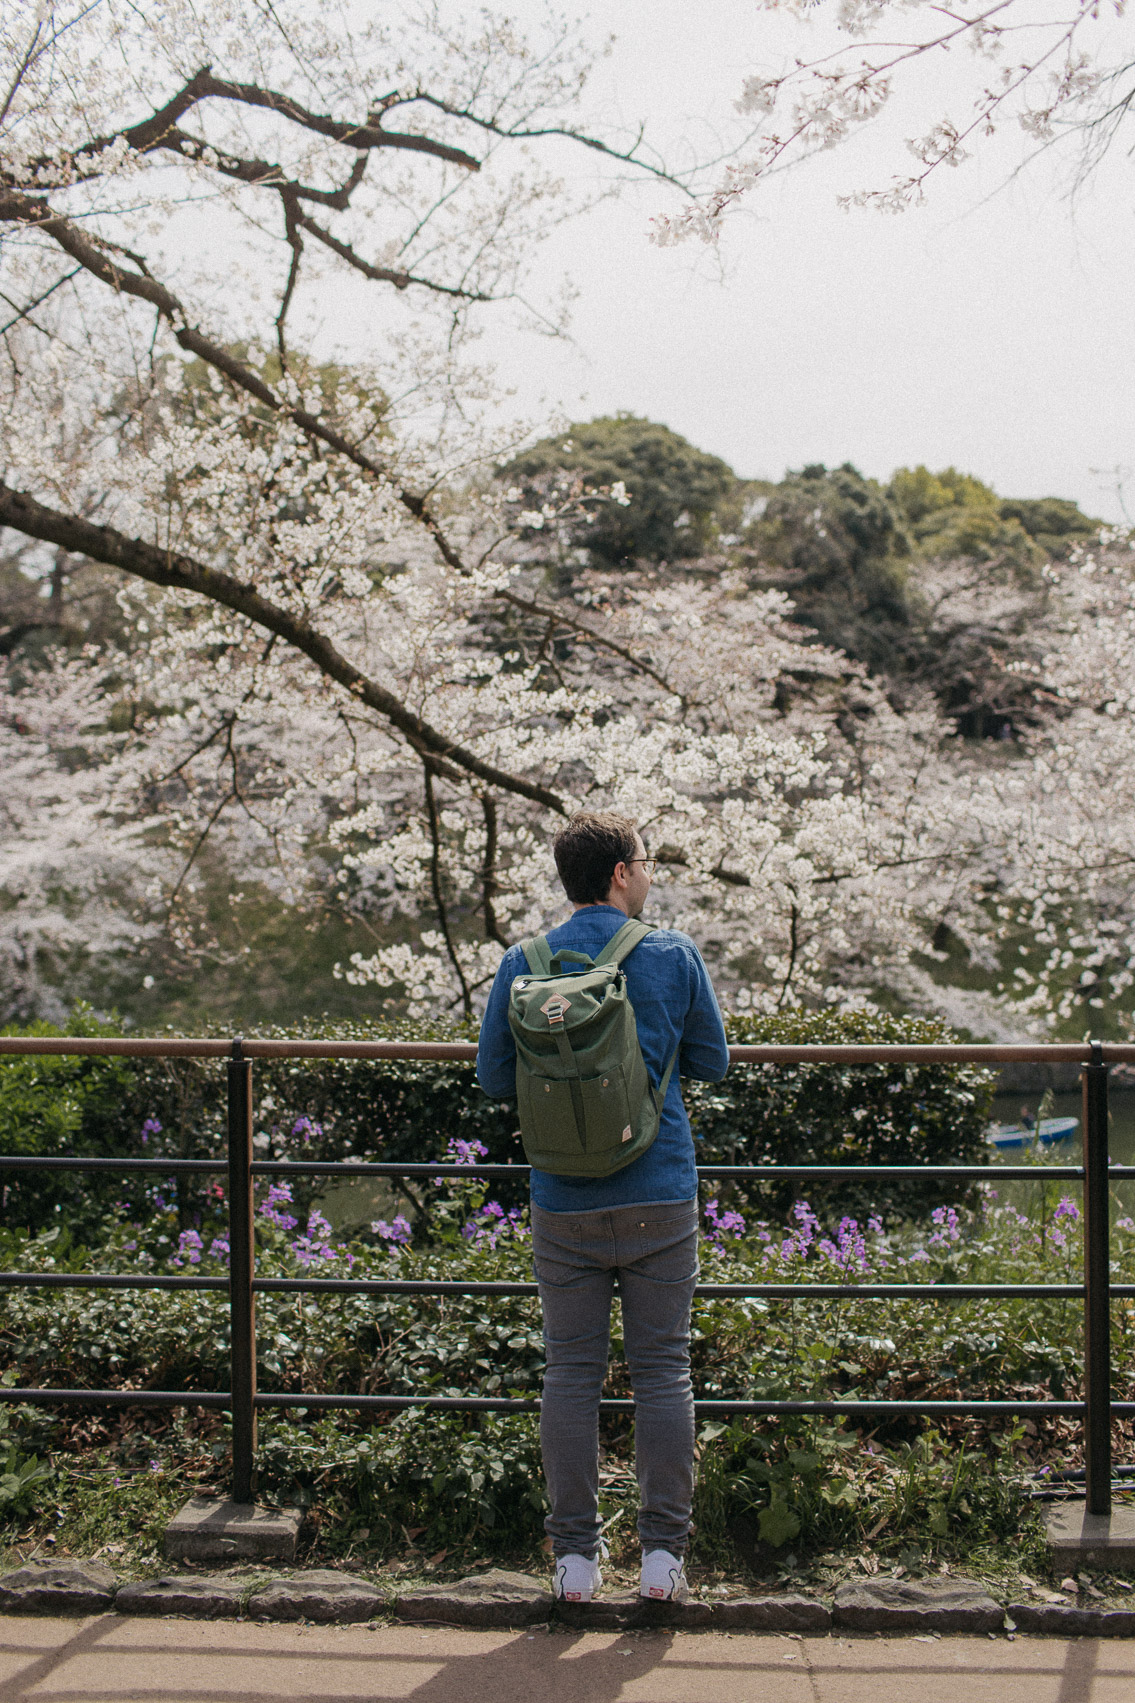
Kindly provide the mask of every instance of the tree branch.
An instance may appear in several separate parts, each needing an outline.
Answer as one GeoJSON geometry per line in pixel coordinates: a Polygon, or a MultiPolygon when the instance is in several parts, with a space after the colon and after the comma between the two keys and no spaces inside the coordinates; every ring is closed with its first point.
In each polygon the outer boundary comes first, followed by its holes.
{"type": "Polygon", "coordinates": [[[790,937],[790,956],[783,983],[777,1002],[777,1010],[781,1009],[788,994],[794,972],[799,949],[798,934],[799,912],[794,899],[791,904],[790,937]]]}
{"type": "Polygon", "coordinates": [[[533,140],[557,138],[575,142],[610,159],[633,166],[673,186],[689,196],[693,194],[689,187],[672,174],[637,157],[635,151],[642,139],[642,129],[630,150],[619,150],[597,138],[565,126],[545,126],[537,128],[507,127],[419,90],[413,95],[389,102],[388,106],[420,103],[481,129],[487,133],[508,140],[533,140]]]}
{"type": "MultiPolygon", "coordinates": [[[[77,265],[60,277],[24,308],[20,309],[15,315],[0,328],[0,336],[4,335],[23,319],[30,318],[31,313],[61,286],[72,279],[83,269],[77,265]]],[[[43,335],[49,335],[42,327],[36,326],[34,321],[30,321],[43,335]]],[[[5,295],[3,299],[13,307],[18,305],[5,295]]]]}
{"type": "Polygon", "coordinates": [[[485,826],[485,849],[482,873],[483,909],[486,937],[494,940],[506,948],[510,944],[501,931],[495,911],[494,900],[500,890],[496,872],[496,865],[499,841],[497,808],[495,799],[487,793],[482,796],[482,804],[485,826]]]}
{"type": "MultiPolygon", "coordinates": [[[[88,235],[68,219],[54,211],[44,198],[13,189],[0,187],[0,220],[18,221],[43,231],[102,283],[152,305],[170,326],[179,345],[224,374],[232,383],[275,412],[289,418],[309,437],[323,443],[373,478],[392,484],[388,470],[304,407],[283,401],[263,378],[221,346],[189,325],[185,308],[175,295],[145,271],[137,256],[128,257],[142,269],[142,276],[120,266],[112,255],[124,252],[88,235]]],[[[429,534],[446,564],[462,574],[467,570],[458,552],[449,542],[426,499],[394,483],[398,500],[429,534]]]]}
{"type": "MultiPolygon", "coordinates": [[[[547,619],[550,626],[561,626],[620,657],[641,673],[651,679],[670,695],[677,697],[685,709],[689,706],[686,697],[676,692],[665,677],[628,647],[597,633],[584,622],[567,615],[560,610],[542,605],[535,600],[528,600],[514,592],[503,590],[496,594],[499,598],[530,615],[547,619]]],[[[547,645],[547,636],[541,649],[547,645]]]]}
{"type": "MultiPolygon", "coordinates": [[[[373,121],[359,125],[310,112],[287,95],[255,85],[230,82],[214,77],[210,66],[200,69],[171,100],[145,120],[91,141],[60,157],[45,156],[31,161],[19,181],[28,184],[43,183],[45,172],[60,174],[64,180],[98,175],[97,159],[121,139],[136,153],[149,153],[165,147],[180,152],[178,120],[204,100],[217,98],[274,111],[296,124],[361,153],[382,148],[420,152],[477,173],[481,162],[465,151],[424,136],[387,131],[373,121]]],[[[12,186],[18,181],[7,173],[2,180],[12,186]]]]}
{"type": "Polygon", "coordinates": [[[484,303],[494,299],[484,293],[467,290],[458,286],[441,284],[405,271],[376,266],[359,256],[351,246],[338,238],[297,207],[294,221],[371,281],[391,282],[399,291],[414,285],[467,301],[484,303]]]}
{"type": "Polygon", "coordinates": [[[0,524],[111,566],[153,584],[188,591],[226,607],[281,638],[310,659],[322,673],[397,728],[420,756],[443,760],[495,787],[526,798],[564,815],[567,809],[552,790],[504,772],[440,732],[346,659],[326,636],[314,629],[307,619],[280,607],[234,577],[177,552],[162,550],[109,528],[47,508],[27,494],[13,490],[0,481],[0,524]]]}
{"type": "Polygon", "coordinates": [[[278,348],[282,370],[287,372],[287,356],[285,326],[287,315],[298,279],[304,246],[297,216],[300,212],[293,192],[284,189],[281,194],[284,209],[286,238],[291,252],[291,257],[287,280],[275,322],[278,348]]]}
{"type": "Polygon", "coordinates": [[[445,941],[447,952],[459,981],[464,1012],[467,1017],[472,1016],[472,1003],[470,989],[453,940],[442,889],[440,861],[441,851],[440,822],[435,798],[431,765],[427,761],[424,766],[424,788],[431,842],[430,875],[432,893],[441,931],[445,941]]]}

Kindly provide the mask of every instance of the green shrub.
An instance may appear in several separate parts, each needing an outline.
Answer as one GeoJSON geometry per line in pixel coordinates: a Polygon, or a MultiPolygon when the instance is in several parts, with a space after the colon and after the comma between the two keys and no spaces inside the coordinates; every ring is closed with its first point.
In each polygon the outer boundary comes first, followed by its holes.
{"type": "Polygon", "coordinates": [[[258,1454],[263,1484],[281,1495],[305,1493],[318,1479],[321,1497],[346,1503],[351,1528],[365,1527],[372,1542],[386,1546],[412,1533],[425,1551],[437,1543],[460,1544],[487,1530],[501,1544],[532,1542],[546,1504],[536,1415],[465,1415],[406,1409],[384,1424],[359,1432],[331,1415],[306,1428],[282,1421],[266,1426],[258,1454]]]}
{"type": "MultiPolygon", "coordinates": [[[[993,1076],[970,1066],[733,1066],[721,1084],[684,1083],[701,1163],[924,1163],[973,1162],[988,1155],[981,1135],[989,1114],[993,1076]]],[[[450,1137],[482,1142],[494,1163],[524,1163],[514,1103],[491,1101],[477,1087],[472,1063],[278,1059],[256,1061],[253,1067],[258,1158],[418,1160],[440,1157],[450,1137]]],[[[0,1083],[36,1082],[43,1107],[37,1150],[201,1157],[225,1155],[226,1075],[223,1061],[147,1058],[122,1060],[0,1060],[0,1083]],[[60,1108],[53,1125],[47,1117],[53,1083],[59,1083],[60,1108]]],[[[730,1019],[730,1036],[735,1042],[944,1042],[954,1038],[942,1023],[865,1013],[799,1012],[781,1016],[730,1019]]],[[[86,1234],[112,1199],[137,1216],[150,1215],[154,1206],[142,1183],[128,1179],[91,1186],[88,1179],[46,1178],[11,1190],[2,1222],[35,1228],[49,1220],[54,1202],[65,1200],[72,1232],[86,1234]]],[[[403,1022],[367,1023],[321,1020],[289,1030],[256,1030],[261,1038],[364,1040],[472,1039],[476,1032],[457,1025],[403,1022]]],[[[958,1189],[908,1184],[828,1188],[832,1203],[857,1214],[882,1206],[910,1209],[959,1199],[958,1189]]],[[[200,1222],[209,1210],[204,1179],[185,1178],[173,1193],[181,1229],[200,1222]]],[[[789,1186],[761,1192],[773,1210],[785,1209],[800,1191],[789,1186]]],[[[527,1193],[520,1178],[515,1186],[493,1188],[507,1206],[527,1193]]],[[[296,1208],[305,1212],[313,1187],[296,1186],[296,1208]]],[[[425,1211],[430,1190],[414,1195],[425,1211]]]]}
{"type": "MultiPolygon", "coordinates": [[[[971,1065],[801,1064],[734,1064],[720,1084],[684,1083],[683,1088],[693,1127],[699,1164],[919,1164],[982,1163],[991,1156],[983,1134],[990,1117],[995,1076],[971,1065]]],[[[945,1044],[957,1038],[937,1021],[879,1014],[799,1011],[780,1015],[731,1018],[726,1026],[734,1044],[945,1044]]],[[[967,1192],[947,1180],[945,1184],[852,1182],[730,1185],[743,1198],[760,1200],[779,1213],[804,1193],[818,1210],[852,1214],[862,1221],[872,1209],[900,1213],[927,1211],[945,1201],[955,1205],[967,1192]]]]}
{"type": "Polygon", "coordinates": [[[1004,1541],[1018,1533],[1024,1510],[1029,1464],[1023,1450],[1025,1431],[1019,1423],[977,1447],[928,1427],[912,1441],[866,1448],[854,1430],[812,1419],[787,1417],[772,1431],[752,1419],[702,1426],[699,1435],[700,1460],[695,1505],[699,1559],[737,1549],[759,1563],[775,1552],[844,1548],[860,1550],[884,1532],[883,1546],[914,1545],[913,1565],[938,1551],[1004,1541]]]}
{"type": "MultiPolygon", "coordinates": [[[[135,1150],[134,1142],[122,1149],[121,1106],[134,1078],[129,1061],[111,1057],[27,1055],[0,1058],[0,1153],[26,1155],[72,1153],[96,1156],[135,1150]]],[[[3,1222],[37,1228],[63,1217],[74,1226],[92,1227],[100,1222],[119,1190],[118,1179],[25,1170],[7,1172],[2,1176],[3,1222]]],[[[65,1028],[42,1022],[0,1028],[0,1034],[28,1036],[120,1035],[118,1025],[97,1021],[88,1006],[77,1006],[65,1028]]]]}

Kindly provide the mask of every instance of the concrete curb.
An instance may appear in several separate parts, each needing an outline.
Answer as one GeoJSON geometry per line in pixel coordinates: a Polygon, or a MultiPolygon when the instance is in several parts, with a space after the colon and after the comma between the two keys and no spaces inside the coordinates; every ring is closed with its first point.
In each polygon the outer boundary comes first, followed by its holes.
{"type": "Polygon", "coordinates": [[[32,1562],[0,1578],[0,1615],[85,1616],[113,1611],[126,1615],[328,1624],[372,1623],[380,1619],[466,1628],[502,1629],[547,1624],[580,1630],[666,1629],[823,1635],[832,1630],[866,1634],[978,1634],[1008,1631],[1064,1638],[1135,1638],[1135,1609],[1079,1606],[1073,1603],[1011,1602],[1007,1611],[977,1582],[955,1577],[914,1580],[870,1579],[839,1586],[833,1603],[799,1593],[770,1594],[716,1602],[656,1603],[628,1591],[609,1592],[590,1604],[557,1603],[541,1579],[497,1569],[445,1585],[425,1585],[392,1597],[362,1578],[322,1568],[275,1576],[188,1575],[164,1574],[149,1580],[120,1582],[110,1569],[96,1562],[32,1562]]]}
{"type": "Polygon", "coordinates": [[[837,1627],[864,1632],[963,1633],[978,1634],[1002,1629],[1005,1611],[979,1582],[949,1575],[925,1580],[867,1579],[839,1585],[834,1598],[834,1622],[837,1627]]]}

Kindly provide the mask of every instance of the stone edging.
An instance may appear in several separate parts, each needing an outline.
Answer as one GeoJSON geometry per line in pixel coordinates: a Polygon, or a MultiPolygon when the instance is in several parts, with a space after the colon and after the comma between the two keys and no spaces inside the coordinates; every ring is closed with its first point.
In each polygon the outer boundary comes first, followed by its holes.
{"type": "Polygon", "coordinates": [[[447,1585],[428,1585],[391,1596],[366,1580],[326,1569],[242,1580],[228,1575],[166,1575],[122,1584],[110,1568],[97,1562],[30,1563],[0,1578],[0,1613],[87,1615],[113,1610],[124,1614],[336,1623],[366,1622],[387,1616],[411,1622],[497,1628],[554,1622],[579,1629],[610,1630],[649,1627],[804,1634],[840,1630],[865,1633],[994,1633],[1002,1630],[1075,1636],[1135,1636],[1135,1610],[1011,1602],[1006,1610],[976,1581],[950,1577],[922,1580],[869,1579],[839,1586],[830,1602],[796,1593],[738,1598],[721,1602],[651,1603],[630,1592],[608,1593],[586,1606],[555,1603],[543,1582],[525,1574],[496,1569],[447,1585]]]}

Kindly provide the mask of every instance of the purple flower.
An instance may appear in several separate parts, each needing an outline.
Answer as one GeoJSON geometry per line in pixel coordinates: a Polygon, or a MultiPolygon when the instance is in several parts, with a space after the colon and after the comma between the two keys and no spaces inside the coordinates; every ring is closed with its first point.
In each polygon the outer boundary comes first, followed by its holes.
{"type": "Polygon", "coordinates": [[[280,1209],[292,1203],[292,1195],[290,1185],[284,1182],[271,1184],[266,1197],[259,1209],[259,1213],[280,1229],[289,1230],[297,1226],[298,1218],[280,1209]]]}
{"type": "Polygon", "coordinates": [[[522,1238],[529,1233],[523,1222],[523,1208],[518,1206],[510,1209],[508,1217],[512,1233],[515,1237],[522,1238]]]}
{"type": "Polygon", "coordinates": [[[960,1240],[961,1232],[957,1210],[952,1207],[937,1207],[931,1214],[932,1220],[938,1228],[928,1239],[928,1246],[943,1247],[960,1240]]]}
{"type": "Polygon", "coordinates": [[[395,1217],[392,1224],[381,1220],[373,1222],[371,1226],[372,1232],[393,1245],[403,1245],[411,1242],[412,1230],[407,1218],[400,1214],[395,1217]]]}
{"type": "Polygon", "coordinates": [[[528,1231],[523,1222],[523,1208],[513,1207],[507,1213],[498,1201],[489,1201],[465,1223],[461,1230],[462,1237],[478,1247],[486,1245],[491,1249],[495,1249],[501,1237],[512,1236],[522,1240],[528,1231]]]}
{"type": "Polygon", "coordinates": [[[817,1245],[817,1251],[832,1262],[842,1271],[855,1270],[862,1273],[869,1269],[865,1240],[856,1220],[845,1216],[840,1222],[834,1239],[824,1237],[817,1245]]]}
{"type": "Polygon", "coordinates": [[[446,1145],[446,1157],[454,1163],[462,1165],[473,1165],[478,1160],[488,1156],[488,1148],[478,1140],[464,1141],[451,1136],[446,1145]]]}
{"type": "MultiPolygon", "coordinates": [[[[461,1166],[474,1166],[478,1160],[487,1157],[488,1148],[478,1140],[465,1141],[455,1137],[449,1137],[443,1158],[451,1163],[461,1166]]],[[[441,1177],[432,1178],[435,1187],[442,1187],[453,1180],[441,1177]]],[[[484,1179],[473,1178],[473,1182],[480,1182],[484,1179]]]]}
{"type": "Polygon", "coordinates": [[[1054,1213],[1054,1220],[1067,1218],[1076,1223],[1080,1218],[1080,1210],[1070,1198],[1064,1196],[1057,1206],[1054,1213]]]}
{"type": "Polygon", "coordinates": [[[313,1209],[309,1215],[307,1235],[316,1241],[325,1242],[329,1240],[331,1233],[331,1225],[317,1209],[313,1209]]]}
{"type": "Polygon", "coordinates": [[[209,1250],[210,1256],[224,1263],[228,1263],[230,1256],[230,1244],[227,1236],[218,1236],[211,1242],[209,1250]]]}
{"type": "Polygon", "coordinates": [[[302,1115],[294,1121],[291,1132],[293,1136],[302,1134],[305,1145],[309,1143],[313,1135],[320,1135],[324,1132],[321,1125],[311,1120],[306,1115],[302,1115]]]}
{"type": "Polygon", "coordinates": [[[703,1212],[707,1222],[706,1237],[713,1245],[720,1246],[723,1237],[727,1235],[739,1240],[745,1233],[745,1218],[738,1212],[728,1208],[723,1214],[719,1209],[719,1201],[715,1198],[707,1202],[703,1212]]]}
{"type": "Polygon", "coordinates": [[[188,1229],[181,1232],[178,1243],[177,1256],[172,1259],[171,1263],[178,1266],[183,1265],[187,1259],[190,1264],[196,1264],[200,1263],[203,1244],[200,1234],[194,1229],[188,1229]]]}
{"type": "Polygon", "coordinates": [[[143,1144],[147,1144],[151,1134],[156,1134],[161,1132],[162,1128],[160,1121],[151,1116],[144,1121],[141,1132],[141,1140],[143,1144]]]}
{"type": "Polygon", "coordinates": [[[308,1237],[301,1237],[292,1242],[291,1251],[300,1264],[306,1268],[319,1261],[333,1261],[338,1257],[336,1251],[323,1242],[314,1240],[308,1237]]]}
{"type": "Polygon", "coordinates": [[[793,1215],[797,1220],[802,1229],[798,1232],[806,1242],[810,1242],[815,1231],[820,1228],[820,1223],[807,1201],[799,1200],[794,1204],[793,1215]]]}

